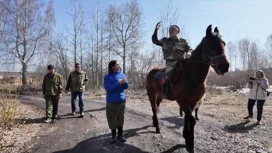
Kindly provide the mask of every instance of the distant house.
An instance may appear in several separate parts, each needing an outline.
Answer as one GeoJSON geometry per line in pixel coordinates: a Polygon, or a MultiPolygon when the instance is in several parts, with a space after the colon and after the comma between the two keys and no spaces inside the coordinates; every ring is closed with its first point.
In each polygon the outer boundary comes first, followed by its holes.
{"type": "MultiPolygon", "coordinates": [[[[4,84],[8,85],[6,84],[13,85],[22,85],[22,76],[21,72],[0,72],[0,84],[4,84]]],[[[42,82],[42,78],[43,74],[37,73],[28,73],[27,76],[28,76],[27,80],[28,84],[33,85],[37,85],[41,83],[42,82]]]]}

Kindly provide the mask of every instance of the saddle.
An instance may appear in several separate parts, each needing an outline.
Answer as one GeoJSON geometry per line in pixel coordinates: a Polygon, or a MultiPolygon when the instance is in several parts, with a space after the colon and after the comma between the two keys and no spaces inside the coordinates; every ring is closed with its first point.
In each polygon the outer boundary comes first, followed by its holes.
{"type": "MultiPolygon", "coordinates": [[[[181,75],[183,63],[182,61],[179,61],[176,65],[172,73],[171,78],[171,82],[175,83],[179,81],[181,77],[181,75]]],[[[160,70],[155,73],[153,77],[157,79],[158,79],[160,85],[162,85],[162,82],[166,68],[161,68],[160,70]]],[[[168,89],[164,89],[167,91],[165,91],[167,95],[166,99],[171,100],[175,100],[173,99],[169,98],[173,96],[170,95],[172,95],[172,91],[170,87],[170,84],[167,84],[166,87],[168,89]]]]}
{"type": "MultiPolygon", "coordinates": [[[[175,82],[174,83],[178,82],[181,76],[182,69],[183,63],[182,61],[179,61],[176,65],[174,70],[171,76],[171,81],[175,82]]],[[[162,68],[157,72],[155,73],[153,77],[162,81],[162,79],[163,79],[166,68],[162,68]]]]}

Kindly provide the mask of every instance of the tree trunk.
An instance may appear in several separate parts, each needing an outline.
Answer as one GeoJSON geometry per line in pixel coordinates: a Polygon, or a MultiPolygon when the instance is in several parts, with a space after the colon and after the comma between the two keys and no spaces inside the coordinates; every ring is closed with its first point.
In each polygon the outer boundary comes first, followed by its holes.
{"type": "Polygon", "coordinates": [[[103,47],[103,33],[101,29],[100,43],[100,46],[101,50],[100,57],[101,61],[100,62],[100,76],[99,87],[100,89],[102,82],[103,84],[103,76],[102,78],[103,74],[103,62],[104,64],[103,59],[103,49],[102,51],[103,47]]]}
{"type": "Polygon", "coordinates": [[[123,46],[123,58],[122,56],[123,64],[123,73],[126,74],[126,48],[127,47],[123,46]]]}
{"type": "Polygon", "coordinates": [[[28,82],[27,81],[27,68],[28,70],[27,64],[23,63],[22,64],[22,82],[23,86],[27,86],[28,82]]]}

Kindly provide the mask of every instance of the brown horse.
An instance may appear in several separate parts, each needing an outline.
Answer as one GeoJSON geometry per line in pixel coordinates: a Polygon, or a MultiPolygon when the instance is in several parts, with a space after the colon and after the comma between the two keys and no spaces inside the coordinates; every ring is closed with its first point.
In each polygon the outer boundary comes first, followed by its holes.
{"type": "MultiPolygon", "coordinates": [[[[212,66],[215,71],[218,75],[224,75],[227,71],[228,73],[229,63],[225,55],[225,42],[221,38],[219,31],[216,27],[212,33],[212,24],[206,28],[206,35],[201,42],[197,47],[192,53],[191,57],[185,60],[182,64],[182,68],[180,78],[176,82],[172,79],[170,83],[170,89],[168,93],[168,100],[176,100],[182,110],[185,114],[183,136],[185,138],[186,148],[188,152],[194,152],[194,127],[196,123],[195,117],[191,114],[197,104],[197,102],[201,100],[202,97],[206,91],[206,79],[209,73],[210,66],[212,66]]],[[[159,67],[156,67],[149,72],[147,76],[147,82],[146,87],[149,99],[151,103],[153,115],[153,124],[156,128],[156,132],[160,134],[160,128],[159,128],[157,115],[159,106],[162,99],[162,86],[161,81],[153,76],[163,68],[159,67]]]]}

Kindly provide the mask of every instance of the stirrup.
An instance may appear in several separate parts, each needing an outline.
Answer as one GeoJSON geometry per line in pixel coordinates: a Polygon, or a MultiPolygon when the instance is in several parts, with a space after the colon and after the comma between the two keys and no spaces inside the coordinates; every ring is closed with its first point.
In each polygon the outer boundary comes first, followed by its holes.
{"type": "Polygon", "coordinates": [[[167,98],[167,93],[168,95],[167,87],[168,89],[167,85],[164,85],[163,88],[162,92],[162,96],[163,98],[167,98]]]}

